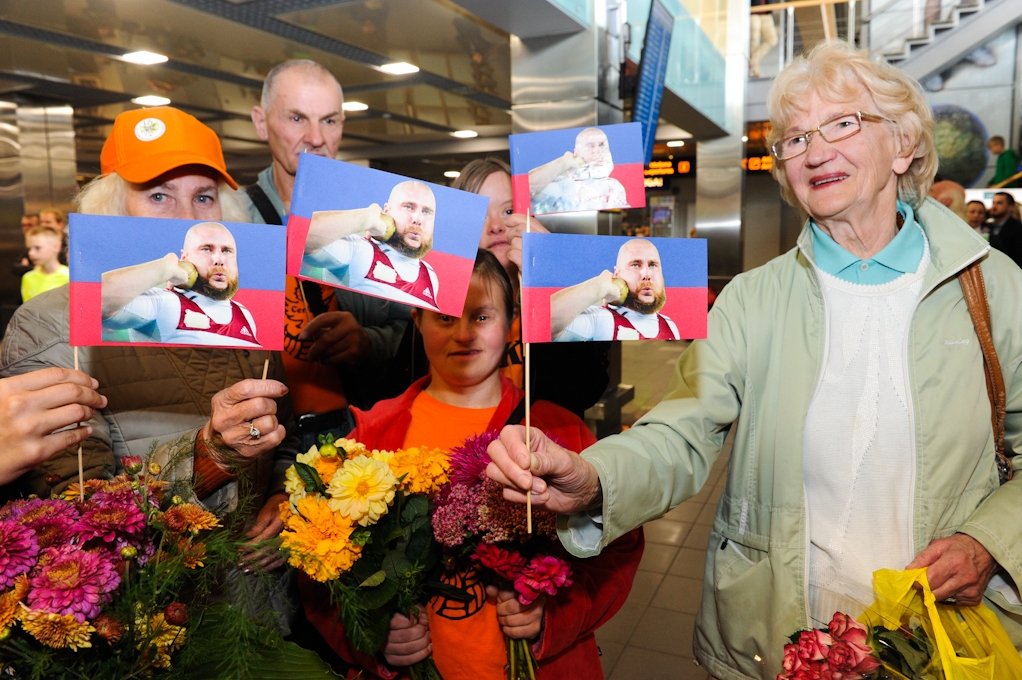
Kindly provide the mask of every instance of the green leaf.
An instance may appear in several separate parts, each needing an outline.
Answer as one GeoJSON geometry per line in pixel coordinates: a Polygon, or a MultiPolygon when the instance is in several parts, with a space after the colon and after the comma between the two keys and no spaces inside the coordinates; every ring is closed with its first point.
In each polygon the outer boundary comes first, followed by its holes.
{"type": "MultiPolygon", "coordinates": [[[[398,591],[398,584],[392,579],[387,578],[376,587],[359,588],[357,595],[361,605],[366,609],[377,609],[382,607],[397,595],[398,591]]],[[[386,617],[388,621],[390,617],[386,617]]]]}
{"type": "Polygon", "coordinates": [[[305,463],[295,462],[293,465],[306,490],[312,492],[321,493],[325,491],[326,487],[315,468],[305,463]]]}
{"type": "Polygon", "coordinates": [[[362,581],[359,585],[360,588],[367,587],[376,587],[383,583],[386,578],[386,574],[383,570],[379,570],[367,578],[362,581]]]}
{"type": "MultiPolygon", "coordinates": [[[[303,648],[292,642],[281,642],[279,646],[257,648],[253,653],[246,677],[250,680],[273,680],[286,677],[290,680],[317,680],[341,677],[330,669],[329,665],[314,652],[303,648]]],[[[191,677],[202,677],[217,678],[226,677],[215,672],[217,661],[211,661],[205,669],[198,668],[190,669],[191,677]]]]}
{"type": "Polygon", "coordinates": [[[407,574],[412,570],[412,564],[402,552],[396,551],[390,551],[384,559],[382,567],[387,573],[388,577],[400,581],[405,579],[407,574]]]}
{"type": "Polygon", "coordinates": [[[429,501],[427,497],[417,494],[408,497],[406,502],[402,510],[401,517],[405,524],[410,524],[417,518],[429,516],[429,501]]]}

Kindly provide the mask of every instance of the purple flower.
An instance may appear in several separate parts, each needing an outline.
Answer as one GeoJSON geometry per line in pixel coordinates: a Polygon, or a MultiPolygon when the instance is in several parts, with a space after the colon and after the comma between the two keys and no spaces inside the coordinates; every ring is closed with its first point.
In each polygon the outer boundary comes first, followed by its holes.
{"type": "Polygon", "coordinates": [[[36,498],[11,502],[3,508],[3,515],[0,519],[9,519],[34,530],[40,549],[67,543],[74,535],[74,527],[80,515],[72,503],[58,499],[40,499],[36,498]]]}
{"type": "Polygon", "coordinates": [[[39,562],[39,569],[31,579],[28,600],[30,608],[47,612],[73,615],[80,622],[92,619],[98,614],[120,584],[120,578],[113,556],[106,551],[88,551],[72,544],[45,550],[39,562]]]}
{"type": "Polygon", "coordinates": [[[39,545],[33,530],[14,521],[8,520],[0,520],[0,590],[6,590],[12,587],[17,576],[27,573],[35,563],[39,552],[39,545]]]}
{"type": "Polygon", "coordinates": [[[451,470],[450,475],[451,483],[455,485],[464,484],[476,484],[485,478],[485,470],[490,461],[487,451],[487,446],[499,436],[498,431],[488,431],[474,437],[470,437],[460,446],[451,449],[451,470]]]}
{"type": "Polygon", "coordinates": [[[145,516],[136,503],[133,494],[108,493],[100,492],[93,495],[83,509],[80,519],[76,528],[83,542],[96,538],[108,543],[117,543],[119,548],[129,544],[138,548],[144,536],[145,528],[145,516]]]}

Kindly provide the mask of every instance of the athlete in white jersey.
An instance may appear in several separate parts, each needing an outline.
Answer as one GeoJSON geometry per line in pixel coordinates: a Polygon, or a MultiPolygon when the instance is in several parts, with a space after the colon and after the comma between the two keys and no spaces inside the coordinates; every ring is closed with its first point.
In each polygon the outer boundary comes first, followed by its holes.
{"type": "Polygon", "coordinates": [[[395,185],[386,204],[381,208],[377,203],[361,209],[313,212],[301,272],[305,276],[418,307],[437,310],[438,280],[433,268],[421,259],[432,248],[436,206],[433,192],[426,183],[410,180],[395,185]]]}
{"type": "Polygon", "coordinates": [[[622,340],[653,339],[679,339],[680,335],[675,322],[660,312],[666,301],[665,283],[659,253],[653,243],[645,239],[637,238],[625,242],[618,251],[617,262],[613,274],[606,270],[591,279],[558,291],[551,296],[551,337],[556,341],[622,340]]]}
{"type": "Polygon", "coordinates": [[[214,222],[203,222],[193,226],[186,235],[180,257],[171,252],[159,259],[107,272],[102,275],[103,338],[110,340],[123,339],[134,342],[150,341],[167,344],[206,345],[225,347],[258,347],[255,323],[250,311],[232,299],[238,288],[237,248],[234,237],[224,225],[214,222]]]}

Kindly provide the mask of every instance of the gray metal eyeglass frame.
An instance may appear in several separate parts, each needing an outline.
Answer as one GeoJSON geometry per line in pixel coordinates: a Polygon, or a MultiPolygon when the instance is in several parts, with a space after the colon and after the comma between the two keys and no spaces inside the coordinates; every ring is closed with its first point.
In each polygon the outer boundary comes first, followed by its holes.
{"type": "Polygon", "coordinates": [[[771,150],[774,156],[780,161],[785,161],[799,156],[807,152],[812,136],[818,133],[827,143],[835,143],[851,137],[860,132],[862,128],[862,121],[878,123],[879,122],[895,122],[890,119],[878,115],[857,111],[836,116],[820,124],[817,128],[786,137],[771,145],[771,150]],[[829,137],[822,129],[845,118],[854,117],[857,125],[853,131],[835,138],[829,137]],[[785,143],[799,137],[805,137],[805,144],[798,152],[786,155],[782,154],[785,143]]]}

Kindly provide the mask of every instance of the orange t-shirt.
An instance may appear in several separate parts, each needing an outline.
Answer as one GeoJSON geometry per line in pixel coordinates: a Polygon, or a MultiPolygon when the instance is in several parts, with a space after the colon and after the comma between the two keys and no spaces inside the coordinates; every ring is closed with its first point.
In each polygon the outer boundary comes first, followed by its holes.
{"type": "MultiPolygon", "coordinates": [[[[448,582],[473,594],[476,598],[467,604],[436,596],[428,605],[433,657],[444,680],[505,680],[506,651],[504,638],[497,621],[496,607],[486,601],[484,587],[475,572],[455,574],[448,582]]],[[[497,407],[481,408],[457,407],[441,402],[422,391],[411,406],[411,423],[405,437],[404,446],[421,446],[449,449],[462,444],[467,437],[485,432],[497,407]]]]}

